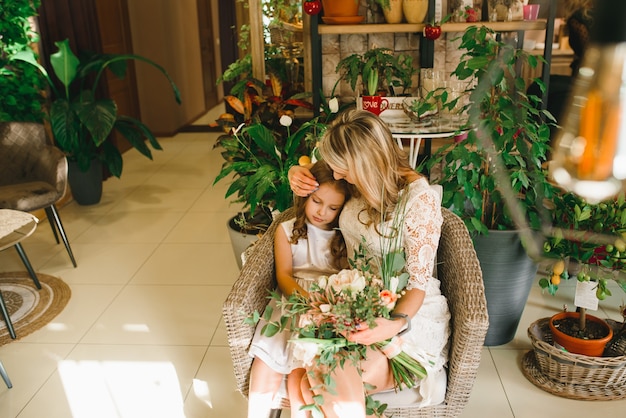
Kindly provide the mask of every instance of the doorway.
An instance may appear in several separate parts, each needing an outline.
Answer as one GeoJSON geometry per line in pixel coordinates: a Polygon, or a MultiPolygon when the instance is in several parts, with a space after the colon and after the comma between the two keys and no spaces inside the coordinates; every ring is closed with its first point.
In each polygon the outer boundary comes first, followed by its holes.
{"type": "Polygon", "coordinates": [[[197,5],[199,34],[200,38],[200,47],[202,70],[202,76],[206,110],[210,109],[218,104],[218,99],[216,66],[213,29],[212,13],[210,0],[198,0],[197,5]]]}

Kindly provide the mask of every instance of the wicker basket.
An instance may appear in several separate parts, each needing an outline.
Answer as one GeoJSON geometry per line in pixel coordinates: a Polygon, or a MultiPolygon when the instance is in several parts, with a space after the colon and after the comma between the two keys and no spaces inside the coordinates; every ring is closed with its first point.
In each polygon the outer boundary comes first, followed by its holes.
{"type": "Polygon", "coordinates": [[[303,28],[302,24],[294,24],[282,21],[269,26],[271,43],[277,46],[284,46],[303,42],[303,28]]]}
{"type": "MultiPolygon", "coordinates": [[[[608,346],[622,355],[611,357],[593,357],[569,353],[558,349],[552,345],[552,336],[548,324],[549,318],[543,318],[531,324],[527,331],[533,346],[533,350],[525,355],[522,364],[524,374],[534,384],[549,392],[562,396],[575,399],[592,400],[600,400],[621,399],[626,397],[626,360],[624,338],[612,341],[608,346]]],[[[619,330],[621,324],[611,320],[607,320],[615,330],[619,330]]]]}

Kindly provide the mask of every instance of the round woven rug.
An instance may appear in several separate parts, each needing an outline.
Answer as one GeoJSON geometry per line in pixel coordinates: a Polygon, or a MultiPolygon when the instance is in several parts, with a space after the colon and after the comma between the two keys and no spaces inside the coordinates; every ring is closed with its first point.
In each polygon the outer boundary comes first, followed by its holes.
{"type": "MultiPolygon", "coordinates": [[[[0,274],[0,290],[11,319],[17,337],[16,340],[28,335],[46,325],[64,309],[71,296],[71,291],[68,285],[59,278],[41,273],[36,273],[42,288],[38,290],[27,272],[5,272],[0,274]]],[[[15,340],[11,338],[3,316],[0,311],[0,346],[4,345],[15,340]]]]}

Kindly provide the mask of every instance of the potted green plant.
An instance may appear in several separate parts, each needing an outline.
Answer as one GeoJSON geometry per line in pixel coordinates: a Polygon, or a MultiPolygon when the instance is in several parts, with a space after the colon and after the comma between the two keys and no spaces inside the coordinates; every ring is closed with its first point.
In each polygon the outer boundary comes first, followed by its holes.
{"type": "Polygon", "coordinates": [[[353,54],[344,58],[338,63],[336,70],[340,75],[340,80],[346,81],[352,90],[359,93],[356,102],[358,107],[372,112],[379,115],[383,112],[387,111],[384,116],[390,116],[394,112],[402,116],[404,112],[403,107],[403,99],[410,94],[413,78],[417,71],[413,64],[413,59],[411,55],[402,53],[396,55],[390,48],[373,48],[362,54],[353,54]]]}
{"type": "Polygon", "coordinates": [[[549,148],[551,114],[540,110],[540,98],[526,94],[525,82],[518,70],[524,62],[533,67],[537,64],[536,58],[499,39],[492,30],[484,26],[470,26],[463,34],[460,47],[464,52],[458,65],[452,74],[458,79],[471,81],[465,110],[468,115],[468,123],[459,130],[467,132],[466,139],[441,147],[419,168],[429,171],[432,181],[443,186],[443,205],[461,217],[472,235],[483,273],[490,316],[490,326],[486,341],[486,345],[499,345],[510,341],[514,336],[537,269],[537,263],[528,256],[520,240],[521,222],[537,230],[541,227],[542,214],[548,209],[547,204],[554,194],[555,189],[549,181],[545,165],[549,148]]]}
{"type": "MultiPolygon", "coordinates": [[[[623,193],[616,197],[596,204],[591,204],[571,192],[562,192],[553,199],[554,207],[551,212],[551,231],[546,237],[543,247],[543,255],[555,262],[546,264],[546,269],[538,284],[550,294],[555,295],[562,281],[575,277],[581,283],[579,291],[595,293],[596,298],[601,301],[612,294],[607,282],[614,280],[626,293],[626,278],[623,274],[626,270],[626,200],[623,193]]],[[[590,298],[582,298],[577,312],[558,313],[551,318],[552,331],[556,340],[570,352],[596,356],[602,354],[604,347],[611,336],[611,328],[605,321],[587,314],[587,309],[593,309],[597,302],[585,305],[590,298]]]]}
{"type": "MultiPolygon", "coordinates": [[[[164,68],[147,58],[133,54],[86,54],[79,59],[70,48],[68,39],[54,43],[58,48],[57,52],[50,55],[50,63],[56,78],[61,84],[61,88],[52,80],[47,71],[37,60],[32,50],[18,52],[11,59],[30,63],[38,69],[47,81],[51,92],[48,115],[55,142],[59,148],[65,152],[70,163],[74,163],[79,170],[69,174],[70,185],[78,172],[87,172],[94,162],[102,162],[113,176],[120,177],[123,166],[122,154],[109,139],[110,135],[115,129],[136,149],[143,155],[152,160],[152,153],[146,141],[155,149],[161,149],[160,144],[147,126],[137,119],[119,114],[116,102],[109,98],[98,98],[96,93],[101,79],[106,69],[110,69],[117,77],[124,78],[127,62],[134,59],[151,65],[163,74],[170,83],[176,100],[180,104],[180,94],[177,87],[164,68]]],[[[100,196],[95,201],[83,202],[74,195],[79,203],[98,203],[100,196]]],[[[94,187],[101,187],[101,176],[98,183],[94,187]]]]}
{"type": "Polygon", "coordinates": [[[498,39],[495,32],[485,26],[471,26],[463,33],[460,49],[465,50],[458,65],[451,75],[460,80],[468,81],[467,102],[464,109],[468,115],[467,124],[460,130],[468,130],[465,141],[445,145],[436,151],[430,159],[424,162],[423,168],[435,175],[434,168],[440,168],[439,177],[432,178],[444,187],[443,204],[450,207],[462,218],[471,234],[488,234],[490,230],[513,230],[519,228],[508,205],[505,198],[507,188],[512,191],[517,206],[526,216],[531,227],[538,230],[541,226],[541,216],[548,209],[547,202],[556,193],[556,187],[551,184],[545,165],[550,147],[550,125],[556,121],[549,112],[540,110],[540,97],[526,94],[526,84],[520,73],[519,69],[524,63],[534,68],[537,64],[537,58],[514,46],[498,39]]]}
{"type": "Polygon", "coordinates": [[[215,179],[214,184],[226,179],[231,182],[224,197],[234,197],[233,203],[243,204],[240,213],[228,221],[229,230],[238,264],[241,266],[240,254],[268,228],[274,213],[281,212],[293,205],[293,194],[289,184],[288,175],[289,168],[296,164],[309,162],[318,139],[323,133],[328,123],[339,110],[338,100],[334,98],[322,103],[322,111],[319,116],[305,121],[294,118],[293,113],[273,107],[269,108],[280,112],[278,126],[273,125],[274,117],[267,117],[266,112],[255,113],[247,123],[242,123],[227,134],[220,135],[213,148],[220,148],[224,162],[220,171],[215,179]],[[236,234],[241,234],[246,237],[240,238],[236,234]],[[239,247],[238,242],[244,247],[239,247]]]}
{"type": "Polygon", "coordinates": [[[353,91],[362,91],[363,95],[369,95],[400,96],[409,93],[412,85],[413,77],[418,71],[413,64],[413,56],[403,53],[395,54],[392,49],[379,47],[370,49],[362,54],[352,54],[344,58],[337,64],[336,71],[350,86],[353,91]],[[357,89],[357,83],[362,83],[361,88],[357,89]]]}

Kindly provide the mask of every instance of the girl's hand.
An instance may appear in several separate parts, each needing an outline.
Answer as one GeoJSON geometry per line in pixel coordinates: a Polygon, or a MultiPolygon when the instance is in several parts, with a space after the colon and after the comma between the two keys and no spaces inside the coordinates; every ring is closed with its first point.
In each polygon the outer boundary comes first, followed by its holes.
{"type": "Polygon", "coordinates": [[[291,188],[295,195],[302,197],[306,197],[319,188],[319,185],[307,166],[292,166],[288,172],[288,176],[291,188]]]}
{"type": "Polygon", "coordinates": [[[392,320],[384,318],[379,318],[375,320],[377,326],[373,328],[369,328],[366,323],[361,323],[359,331],[352,333],[347,336],[348,341],[364,345],[371,345],[375,343],[387,340],[397,335],[405,324],[405,320],[392,320]]]}

